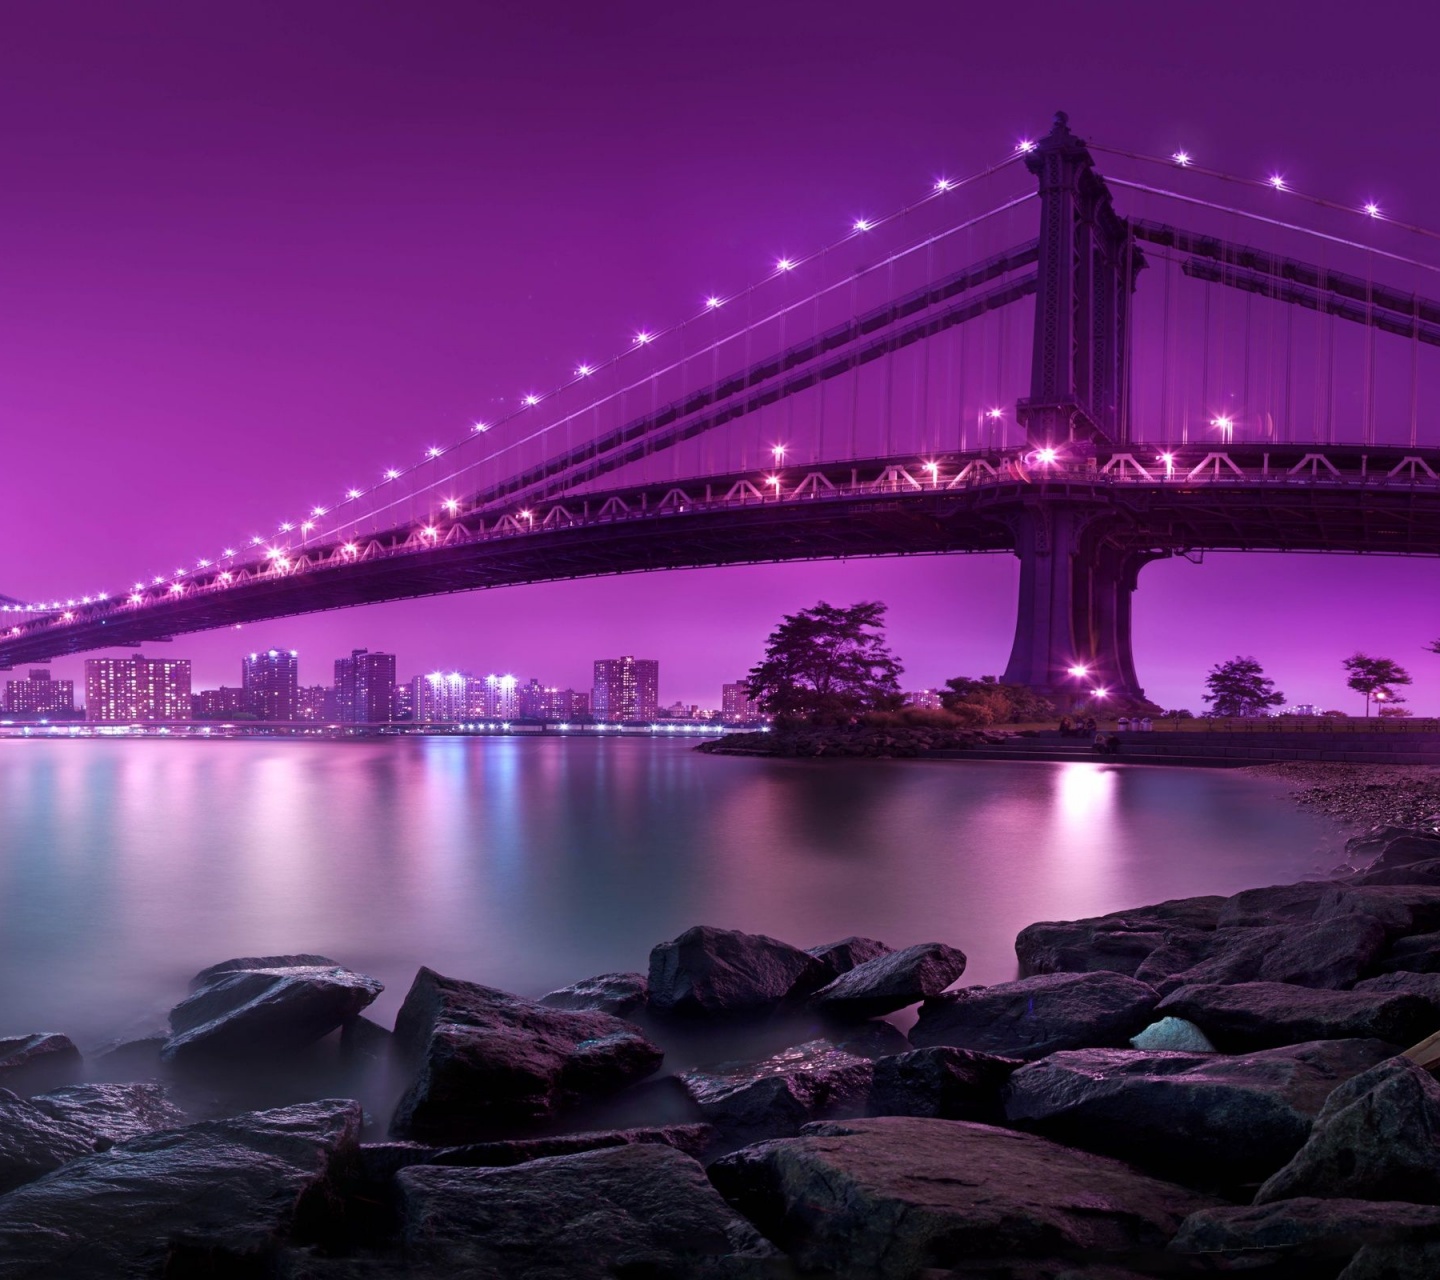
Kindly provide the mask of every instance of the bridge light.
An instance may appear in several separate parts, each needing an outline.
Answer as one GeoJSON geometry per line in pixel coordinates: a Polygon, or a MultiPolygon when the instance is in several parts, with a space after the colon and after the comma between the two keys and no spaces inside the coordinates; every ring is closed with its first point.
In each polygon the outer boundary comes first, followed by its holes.
{"type": "Polygon", "coordinates": [[[519,512],[519,517],[533,523],[533,512],[528,509],[519,512]]]}
{"type": "Polygon", "coordinates": [[[431,526],[425,526],[422,530],[423,536],[433,539],[438,535],[438,529],[433,525],[431,526]]]}
{"type": "Polygon", "coordinates": [[[431,446],[427,451],[427,458],[434,459],[440,457],[444,450],[437,446],[431,446]]]}
{"type": "Polygon", "coordinates": [[[183,584],[177,582],[170,585],[170,594],[178,594],[183,592],[184,588],[183,584]]]}
{"type": "Polygon", "coordinates": [[[788,448],[783,444],[778,444],[772,447],[771,452],[777,463],[783,463],[788,448]]]}
{"type": "Polygon", "coordinates": [[[593,367],[587,363],[581,363],[576,370],[576,376],[581,377],[588,377],[593,371],[593,367]]]}
{"type": "Polygon", "coordinates": [[[950,191],[955,184],[947,178],[942,177],[937,180],[934,185],[934,190],[941,193],[950,191]]]}
{"type": "Polygon", "coordinates": [[[210,560],[206,558],[201,558],[198,562],[198,567],[203,568],[208,568],[211,564],[210,560]]]}
{"type": "Polygon", "coordinates": [[[856,232],[865,232],[871,230],[875,224],[871,221],[864,218],[859,218],[853,224],[853,230],[856,232]]]}
{"type": "Polygon", "coordinates": [[[96,599],[100,601],[105,601],[108,597],[108,593],[104,592],[97,593],[96,599]]]}
{"type": "Polygon", "coordinates": [[[356,500],[362,496],[362,492],[360,489],[352,487],[346,491],[345,497],[350,500],[356,500]]]}
{"type": "Polygon", "coordinates": [[[1268,179],[1268,184],[1274,189],[1278,191],[1282,191],[1286,189],[1286,180],[1284,176],[1278,173],[1271,175],[1268,179]]]}
{"type": "Polygon", "coordinates": [[[529,407],[533,407],[539,404],[540,400],[539,396],[532,393],[525,395],[522,399],[523,404],[529,407]]]}
{"type": "Polygon", "coordinates": [[[233,580],[233,574],[229,571],[222,571],[218,576],[218,580],[227,584],[233,580]]]}
{"type": "Polygon", "coordinates": [[[235,549],[228,547],[224,549],[222,554],[224,558],[228,558],[233,557],[236,553],[235,549]]]}
{"type": "Polygon", "coordinates": [[[128,598],[130,603],[138,605],[143,602],[144,596],[139,592],[133,592],[128,598]]]}
{"type": "Polygon", "coordinates": [[[1171,158],[1174,163],[1180,167],[1186,167],[1190,165],[1192,158],[1190,154],[1182,149],[1174,152],[1171,158]]]}
{"type": "Polygon", "coordinates": [[[450,498],[443,501],[441,505],[452,515],[457,512],[460,504],[455,498],[450,498]]]}
{"type": "Polygon", "coordinates": [[[73,621],[75,614],[71,611],[67,611],[62,614],[62,620],[67,621],[73,621]]]}
{"type": "Polygon", "coordinates": [[[1364,204],[1363,210],[1367,216],[1374,218],[1378,218],[1381,213],[1380,207],[1377,202],[1369,201],[1364,204]]]}
{"type": "Polygon", "coordinates": [[[315,517],[320,517],[327,514],[327,510],[324,506],[319,505],[312,507],[311,515],[315,517]]]}
{"type": "Polygon", "coordinates": [[[1104,688],[1097,688],[1091,691],[1096,698],[1103,699],[1109,696],[1109,691],[1104,688]]]}
{"type": "Polygon", "coordinates": [[[635,334],[633,340],[634,344],[642,346],[650,343],[653,339],[653,335],[646,331],[642,330],[635,334]]]}
{"type": "Polygon", "coordinates": [[[1030,139],[1021,139],[1016,146],[1016,151],[1021,154],[1028,154],[1036,149],[1036,143],[1030,139]]]}
{"type": "Polygon", "coordinates": [[[1038,450],[1036,455],[1038,460],[1043,464],[1049,465],[1055,463],[1058,455],[1055,448],[1047,446],[1038,450]]]}
{"type": "Polygon", "coordinates": [[[996,421],[1001,419],[1005,416],[1003,409],[997,408],[992,408],[986,412],[986,417],[992,421],[996,421]]]}
{"type": "Polygon", "coordinates": [[[782,257],[777,260],[775,265],[776,271],[782,273],[787,272],[793,269],[795,265],[794,261],[787,257],[782,257]]]}
{"type": "Polygon", "coordinates": [[[311,520],[307,520],[301,524],[301,532],[307,532],[311,531],[316,527],[315,522],[311,520]]]}
{"type": "Polygon", "coordinates": [[[294,530],[294,523],[286,521],[281,523],[279,527],[280,532],[287,533],[294,530]]]}
{"type": "Polygon", "coordinates": [[[1210,425],[1226,434],[1226,440],[1230,439],[1234,424],[1233,419],[1228,415],[1221,414],[1212,418],[1210,425]]]}
{"type": "Polygon", "coordinates": [[[262,536],[258,535],[253,535],[250,540],[251,545],[260,545],[264,540],[262,536]]]}
{"type": "Polygon", "coordinates": [[[723,300],[719,297],[715,295],[709,295],[705,300],[705,305],[707,309],[716,309],[723,305],[723,300]]]}
{"type": "Polygon", "coordinates": [[[766,477],[765,483],[766,483],[776,488],[778,493],[781,482],[780,477],[776,475],[771,475],[766,477]]]}
{"type": "Polygon", "coordinates": [[[1083,664],[1075,664],[1068,668],[1068,674],[1076,678],[1082,678],[1088,675],[1089,670],[1087,666],[1083,664]]]}
{"type": "Polygon", "coordinates": [[[154,585],[162,585],[164,582],[164,578],[160,575],[155,575],[152,581],[154,585]]]}
{"type": "Polygon", "coordinates": [[[353,556],[358,553],[358,545],[352,542],[343,544],[342,550],[345,554],[353,556]]]}
{"type": "Polygon", "coordinates": [[[282,557],[284,553],[282,549],[275,547],[271,547],[266,550],[265,556],[272,560],[276,560],[282,557]]]}
{"type": "Polygon", "coordinates": [[[479,433],[483,433],[489,430],[489,424],[482,422],[478,422],[473,425],[474,432],[479,433]]]}
{"type": "Polygon", "coordinates": [[[402,473],[397,469],[391,468],[384,471],[384,478],[388,481],[392,481],[399,478],[402,473]]]}

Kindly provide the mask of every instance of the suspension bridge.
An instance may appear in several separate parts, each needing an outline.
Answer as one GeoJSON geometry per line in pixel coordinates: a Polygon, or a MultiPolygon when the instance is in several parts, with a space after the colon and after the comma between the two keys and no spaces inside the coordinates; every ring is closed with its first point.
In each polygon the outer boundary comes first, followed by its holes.
{"type": "Polygon", "coordinates": [[[1279,175],[1246,183],[1197,168],[1185,153],[1155,159],[1108,151],[1141,176],[1107,178],[1061,113],[1048,135],[968,180],[939,179],[926,198],[884,219],[857,219],[842,240],[807,258],[781,259],[767,278],[732,296],[709,295],[696,316],[667,330],[637,333],[626,351],[603,363],[581,365],[553,392],[520,396],[513,412],[294,519],[124,588],[40,602],[0,602],[0,668],[274,618],[423,596],[598,575],[844,557],[1010,552],[1021,562],[1016,628],[1004,679],[1050,693],[1144,697],[1131,648],[1132,598],[1146,563],[1209,551],[1440,555],[1440,434],[1426,410],[1440,392],[1440,305],[1422,292],[1435,268],[1413,249],[1438,237],[1387,218],[1373,202],[1354,207],[1292,193],[1279,175]]]}

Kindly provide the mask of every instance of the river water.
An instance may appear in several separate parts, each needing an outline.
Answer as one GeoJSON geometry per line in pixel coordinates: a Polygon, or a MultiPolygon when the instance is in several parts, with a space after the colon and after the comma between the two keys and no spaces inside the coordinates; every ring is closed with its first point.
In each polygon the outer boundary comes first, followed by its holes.
{"type": "Polygon", "coordinates": [[[967,984],[1015,977],[1014,934],[1030,921],[1085,916],[1169,898],[1293,880],[1334,864],[1340,839],[1324,821],[1292,807],[1276,784],[1218,770],[995,762],[795,762],[704,756],[680,741],[414,738],[365,741],[0,741],[0,1035],[57,1029],[85,1046],[156,1027],[198,969],[226,958],[312,950],[379,977],[388,985],[373,1014],[388,1025],[419,965],[531,996],[599,971],[646,968],[649,947],[697,922],[767,933],[806,947],[858,932],[898,946],[935,939],[968,953],[967,984]]]}

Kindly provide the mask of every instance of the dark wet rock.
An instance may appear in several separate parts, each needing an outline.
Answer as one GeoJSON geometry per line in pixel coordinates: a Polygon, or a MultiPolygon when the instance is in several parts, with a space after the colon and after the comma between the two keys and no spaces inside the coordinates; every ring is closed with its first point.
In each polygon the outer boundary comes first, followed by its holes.
{"type": "Polygon", "coordinates": [[[1363,886],[1440,886],[1440,859],[1436,859],[1373,872],[1366,872],[1350,879],[1349,884],[1363,886]]]}
{"type": "Polygon", "coordinates": [[[707,1123],[713,1126],[727,1143],[796,1135],[803,1125],[820,1118],[863,1114],[873,1074],[872,1060],[845,1052],[822,1039],[791,1047],[758,1062],[725,1064],[706,1070],[684,1072],[680,1078],[707,1123]]]}
{"type": "Polygon", "coordinates": [[[633,1025],[605,1013],[561,1011],[491,988],[443,976],[427,968],[420,969],[398,1015],[395,1030],[397,1048],[418,1064],[418,1073],[397,1106],[391,1128],[394,1136],[428,1140],[475,1141],[513,1136],[535,1122],[551,1119],[585,1101],[605,1097],[655,1072],[663,1054],[633,1025]]]}
{"type": "Polygon", "coordinates": [[[1433,1280],[1440,1272],[1440,1241],[1430,1239],[1399,1244],[1364,1245],[1336,1280],[1433,1280]]]}
{"type": "Polygon", "coordinates": [[[963,974],[966,964],[964,952],[945,944],[932,942],[917,945],[882,955],[858,965],[819,990],[812,998],[817,1008],[824,1016],[839,1020],[862,1020],[890,1013],[942,992],[963,974]]]}
{"type": "Polygon", "coordinates": [[[1440,973],[1440,931],[1403,937],[1394,941],[1375,967],[1384,972],[1410,972],[1426,974],[1440,973]]]}
{"type": "Polygon", "coordinates": [[[1198,1026],[1184,1018],[1165,1015],[1130,1039],[1130,1047],[1146,1051],[1170,1051],[1186,1053],[1208,1053],[1217,1052],[1215,1046],[1198,1026]]]}
{"type": "Polygon", "coordinates": [[[1198,1026],[1222,1053],[1238,1053],[1326,1039],[1365,1037],[1403,1046],[1416,1042],[1436,1029],[1436,1010],[1431,1001],[1414,993],[1364,990],[1339,991],[1305,988],[1290,984],[1257,982],[1231,985],[1200,985],[1183,987],[1164,997],[1155,1012],[1186,1019],[1198,1026]]]}
{"type": "Polygon", "coordinates": [[[393,1032],[363,1015],[349,1018],[342,1024],[339,1049],[342,1061],[352,1065],[361,1065],[382,1062],[389,1058],[393,1051],[394,1041],[393,1032]]]}
{"type": "Polygon", "coordinates": [[[1370,916],[1381,923],[1391,939],[1414,933],[1430,932],[1440,927],[1440,888],[1411,885],[1337,885],[1318,903],[1313,920],[1318,922],[1350,915],[1370,916]]]}
{"type": "MultiPolygon", "coordinates": [[[[1376,827],[1360,835],[1350,837],[1345,845],[1347,859],[1354,865],[1367,865],[1383,853],[1387,846],[1394,841],[1415,837],[1440,840],[1434,833],[1414,828],[1390,824],[1376,827]]],[[[1440,857],[1439,853],[1431,856],[1440,857]]]]}
{"type": "Polygon", "coordinates": [[[1397,971],[1358,981],[1352,991],[1369,995],[1394,994],[1406,994],[1422,1000],[1430,1006],[1432,1020],[1426,1034],[1440,1028],[1440,973],[1420,973],[1405,971],[1397,971]]]}
{"type": "Polygon", "coordinates": [[[655,1014],[747,1017],[767,1014],[788,1003],[803,999],[828,981],[831,973],[825,964],[801,950],[770,937],[696,925],[672,941],[659,944],[651,951],[649,974],[649,1007],[655,1014]]]}
{"type": "Polygon", "coordinates": [[[151,1078],[161,1074],[163,1070],[161,1055],[169,1035],[157,1033],[153,1035],[115,1041],[86,1056],[88,1074],[97,1079],[131,1081],[151,1078]]]}
{"type": "Polygon", "coordinates": [[[82,1063],[80,1052],[66,1035],[55,1033],[36,1033],[23,1036],[0,1039],[0,1088],[22,1095],[44,1091],[70,1082],[78,1077],[82,1063]]]}
{"type": "Polygon", "coordinates": [[[874,939],[853,935],[839,941],[806,949],[806,953],[825,965],[831,976],[836,977],[851,970],[856,966],[890,953],[892,949],[886,944],[874,939]]]}
{"type": "Polygon", "coordinates": [[[1219,1257],[1236,1270],[1277,1263],[1342,1262],[1364,1245],[1387,1245],[1440,1239],[1440,1208],[1410,1203],[1300,1197],[1258,1205],[1217,1207],[1201,1210],[1187,1218],[1168,1248],[1174,1254],[1219,1257]]]}
{"type": "Polygon", "coordinates": [[[1166,994],[1182,986],[1213,983],[1280,982],[1309,987],[1340,990],[1364,974],[1383,951],[1390,937],[1385,926],[1372,915],[1347,914],[1319,921],[1262,927],[1223,928],[1210,935],[1203,958],[1196,960],[1193,953],[1163,948],[1152,954],[1136,973],[1138,978],[1166,994]]]}
{"type": "Polygon", "coordinates": [[[811,1124],[798,1139],[767,1142],[728,1155],[711,1166],[711,1177],[728,1201],[789,1253],[801,1269],[849,1280],[911,1280],[930,1268],[943,1269],[995,1259],[1103,1255],[1112,1266],[1123,1267],[1129,1255],[1162,1248],[1185,1217],[1214,1202],[1200,1194],[1146,1177],[1118,1162],[1061,1147],[1036,1136],[968,1122],[905,1117],[811,1124]]]}
{"type": "Polygon", "coordinates": [[[1394,1047],[1370,1039],[1316,1042],[1236,1056],[1096,1049],[1060,1053],[1017,1070],[1005,1090],[1007,1121],[1077,1147],[1126,1160],[1159,1173],[1199,1185],[1232,1186],[1258,1181],[1272,1174],[1294,1156],[1309,1136],[1311,1123],[1336,1085],[1386,1059],[1394,1047]]]}
{"type": "Polygon", "coordinates": [[[1388,840],[1375,858],[1366,867],[1366,871],[1381,871],[1433,860],[1440,859],[1440,837],[1433,834],[1407,833],[1388,840]]]}
{"type": "Polygon", "coordinates": [[[881,1020],[877,1020],[835,1029],[829,1037],[836,1047],[854,1055],[874,1059],[906,1052],[912,1047],[906,1035],[891,1023],[881,1020]]]}
{"type": "Polygon", "coordinates": [[[1440,1204],[1440,1085],[1423,1069],[1407,1058],[1396,1056],[1343,1083],[1332,1092],[1315,1121],[1307,1141],[1291,1161],[1260,1188],[1255,1203],[1314,1196],[1440,1204]]]}
{"type": "Polygon", "coordinates": [[[1088,1047],[1122,1046],[1149,1023],[1159,995],[1147,985],[1113,972],[1099,971],[1090,973],[1045,975],[988,987],[967,988],[924,1001],[909,1039],[918,1047],[946,1045],[1017,1058],[1036,1059],[1061,1050],[1088,1047]]]}
{"type": "Polygon", "coordinates": [[[1224,897],[1212,896],[1174,900],[1099,917],[1066,922],[1039,922],[1024,928],[1017,937],[1015,946],[1022,976],[1031,976],[1059,972],[1113,971],[1132,977],[1149,953],[1177,939],[1214,930],[1224,897]]]}
{"type": "Polygon", "coordinates": [[[69,1280],[139,1280],[143,1277],[258,1276],[266,1274],[267,1262],[281,1243],[327,1232],[336,1172],[355,1156],[361,1117],[358,1103],[334,1100],[214,1120],[149,1134],[75,1160],[46,1177],[0,1197],[0,1276],[7,1280],[58,1278],[69,1280]]]}
{"type": "Polygon", "coordinates": [[[1317,881],[1265,887],[1241,891],[1227,899],[1218,914],[1217,927],[1223,929],[1265,927],[1310,921],[1322,899],[1334,891],[1331,884],[1317,881]]]}
{"type": "Polygon", "coordinates": [[[171,1036],[162,1054],[166,1061],[180,1063],[223,1060],[293,1052],[332,1032],[369,1005],[384,988],[378,980],[346,969],[323,956],[308,955],[238,958],[211,967],[196,975],[193,992],[170,1012],[171,1036]]]}
{"type": "Polygon", "coordinates": [[[406,1264],[472,1280],[612,1280],[616,1277],[735,1280],[772,1274],[781,1260],[774,1248],[724,1202],[697,1161],[668,1146],[640,1144],[536,1161],[506,1169],[412,1167],[399,1174],[406,1264]]]}
{"type": "Polygon", "coordinates": [[[646,975],[636,972],[604,973],[563,987],[541,997],[540,1003],[550,1007],[574,1011],[597,1011],[625,1018],[646,1006],[648,987],[646,975]]]}
{"type": "Polygon", "coordinates": [[[1013,1072],[1022,1065],[1020,1060],[952,1047],[943,1046],[914,1050],[875,1061],[867,1111],[874,1116],[895,1115],[963,1120],[994,1124],[1003,1123],[1004,1114],[1000,1093],[1013,1072]]]}
{"type": "Polygon", "coordinates": [[[0,1089],[0,1194],[57,1169],[72,1160],[145,1133],[186,1123],[185,1114],[168,1102],[162,1087],[150,1084],[93,1084],[68,1087],[27,1099],[0,1089]]]}

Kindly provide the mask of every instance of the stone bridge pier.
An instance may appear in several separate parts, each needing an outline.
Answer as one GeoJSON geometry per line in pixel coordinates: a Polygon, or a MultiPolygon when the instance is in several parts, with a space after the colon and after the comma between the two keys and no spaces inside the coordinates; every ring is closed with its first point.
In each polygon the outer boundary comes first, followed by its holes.
{"type": "Polygon", "coordinates": [[[1051,499],[1029,503],[1014,518],[1016,549],[1021,569],[1016,631],[1004,681],[1029,687],[1066,708],[1102,689],[1110,699],[1145,699],[1135,671],[1131,639],[1132,599],[1140,569],[1150,561],[1168,556],[1169,552],[1133,549],[1114,537],[1121,528],[1109,506],[1051,499]],[[1084,675],[1070,674],[1084,667],[1084,675]]]}

